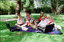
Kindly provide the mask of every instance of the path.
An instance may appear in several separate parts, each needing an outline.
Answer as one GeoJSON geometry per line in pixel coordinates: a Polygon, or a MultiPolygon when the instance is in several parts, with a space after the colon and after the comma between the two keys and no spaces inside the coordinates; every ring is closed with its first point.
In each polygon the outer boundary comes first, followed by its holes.
{"type": "Polygon", "coordinates": [[[18,19],[15,18],[11,18],[7,19],[0,19],[0,21],[13,21],[18,19]]]}

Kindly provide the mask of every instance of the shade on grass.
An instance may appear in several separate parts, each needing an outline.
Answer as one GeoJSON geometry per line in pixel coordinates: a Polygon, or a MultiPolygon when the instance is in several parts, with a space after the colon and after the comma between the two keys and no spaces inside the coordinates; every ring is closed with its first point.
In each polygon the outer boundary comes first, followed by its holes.
{"type": "MultiPolygon", "coordinates": [[[[61,30],[63,34],[62,35],[54,34],[56,35],[49,34],[39,33],[35,33],[31,32],[33,33],[25,32],[10,32],[8,28],[6,26],[4,21],[0,21],[0,35],[1,33],[0,38],[1,42],[64,42],[64,30],[61,30]]],[[[64,15],[58,15],[60,16],[56,15],[50,15],[55,17],[54,18],[54,19],[57,24],[58,25],[60,25],[63,29],[64,27],[64,15]]],[[[13,26],[15,25],[16,21],[9,21],[10,25],[13,26]]],[[[39,15],[34,15],[34,18],[37,19],[39,18],[39,15]]],[[[46,16],[46,15],[45,14],[45,16],[46,16]]]]}

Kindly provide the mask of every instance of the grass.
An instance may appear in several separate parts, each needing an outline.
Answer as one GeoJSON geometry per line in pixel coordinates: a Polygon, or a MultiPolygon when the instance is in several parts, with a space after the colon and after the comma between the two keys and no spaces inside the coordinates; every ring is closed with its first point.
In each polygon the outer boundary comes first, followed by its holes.
{"type": "MultiPolygon", "coordinates": [[[[23,32],[10,32],[5,23],[5,21],[0,21],[0,35],[1,33],[0,38],[1,42],[64,42],[64,34],[64,30],[61,30],[61,31],[63,34],[62,35],[56,34],[49,34],[39,33],[35,33],[23,32]]],[[[64,15],[60,14],[62,15],[52,15],[51,13],[51,16],[53,16],[55,21],[57,24],[58,25],[60,25],[63,29],[64,27],[64,15]]],[[[12,26],[14,26],[16,22],[17,21],[9,21],[10,25],[12,26]],[[12,25],[12,24],[13,24],[14,25],[12,25]]],[[[34,15],[34,18],[37,19],[39,18],[39,15],[34,15]]],[[[45,15],[46,17],[46,14],[45,15]]],[[[4,14],[4,16],[5,16],[5,15],[4,14]]],[[[3,19],[3,16],[2,17],[3,19]]]]}
{"type": "MultiPolygon", "coordinates": [[[[14,15],[0,15],[0,19],[4,19],[13,18],[16,16],[14,15]]],[[[20,15],[22,15],[23,18],[26,14],[24,13],[20,15]]],[[[34,12],[33,15],[39,15],[39,13],[35,14],[34,12]]]]}

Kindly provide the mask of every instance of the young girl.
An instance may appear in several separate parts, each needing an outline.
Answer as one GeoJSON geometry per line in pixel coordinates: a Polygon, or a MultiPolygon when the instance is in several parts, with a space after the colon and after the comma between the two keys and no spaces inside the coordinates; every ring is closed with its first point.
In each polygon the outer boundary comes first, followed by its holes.
{"type": "Polygon", "coordinates": [[[47,23],[50,19],[50,15],[48,13],[45,19],[45,20],[47,23]]]}
{"type": "Polygon", "coordinates": [[[50,21],[49,19],[48,24],[56,24],[53,17],[50,17],[50,21]]]}
{"type": "Polygon", "coordinates": [[[21,25],[22,26],[16,25],[20,28],[23,28],[21,29],[25,31],[29,29],[25,26],[29,26],[29,21],[27,20],[25,24],[21,25]]]}
{"type": "Polygon", "coordinates": [[[33,29],[37,29],[37,21],[33,19],[30,21],[30,25],[33,29]]]}
{"type": "Polygon", "coordinates": [[[24,19],[20,16],[18,16],[17,23],[16,25],[15,23],[16,26],[24,24],[24,19]]]}
{"type": "Polygon", "coordinates": [[[53,17],[51,17],[48,23],[49,24],[55,24],[54,27],[55,30],[59,30],[58,29],[62,30],[61,26],[57,25],[56,24],[53,17]]]}
{"type": "Polygon", "coordinates": [[[38,19],[39,23],[42,19],[42,17],[46,18],[45,17],[43,12],[40,13],[40,18],[38,19]]]}

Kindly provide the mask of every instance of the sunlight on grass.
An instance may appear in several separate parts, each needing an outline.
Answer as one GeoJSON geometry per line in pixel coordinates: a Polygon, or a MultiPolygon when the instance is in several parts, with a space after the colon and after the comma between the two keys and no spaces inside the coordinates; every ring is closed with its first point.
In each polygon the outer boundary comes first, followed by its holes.
{"type": "MultiPolygon", "coordinates": [[[[33,33],[25,32],[10,32],[10,31],[7,27],[5,23],[5,21],[0,21],[0,35],[1,33],[0,38],[1,42],[64,42],[64,34],[64,30],[61,30],[61,31],[63,34],[62,35],[56,34],[52,35],[54,34],[49,34],[39,33],[35,33],[31,32],[33,33]]],[[[63,29],[64,27],[64,15],[60,14],[62,15],[52,15],[51,13],[51,16],[53,16],[55,21],[57,25],[60,25],[63,29]]],[[[16,22],[16,20],[14,21],[9,21],[10,25],[13,26],[15,26],[16,22]],[[13,24],[14,25],[12,25],[12,24],[13,24]]],[[[33,16],[35,19],[39,19],[39,15],[40,16],[38,12],[37,16],[34,12],[33,15],[33,16]]],[[[7,17],[5,18],[9,18],[9,16],[12,17],[14,17],[14,15],[5,16],[4,14],[4,17],[2,16],[1,18],[7,17]]],[[[46,14],[45,15],[46,17],[46,14]]]]}
{"type": "Polygon", "coordinates": [[[8,32],[9,32],[9,29],[4,29],[6,30],[1,30],[1,33],[8,32]]]}
{"type": "Polygon", "coordinates": [[[61,42],[63,38],[61,37],[61,35],[47,35],[47,34],[41,34],[41,33],[33,33],[33,35],[32,36],[28,36],[28,34],[25,35],[23,39],[22,38],[20,42],[61,42]],[[60,37],[61,37],[61,38],[60,37]],[[62,38],[62,39],[61,39],[62,38]],[[59,40],[58,39],[59,39],[59,40]]]}
{"type": "MultiPolygon", "coordinates": [[[[14,18],[16,16],[14,15],[1,15],[0,18],[3,19],[14,18]]],[[[24,13],[21,14],[22,18],[23,17],[27,15],[24,13]]],[[[34,13],[31,14],[35,16],[36,15],[41,15],[38,13],[36,14],[34,13]]]]}

